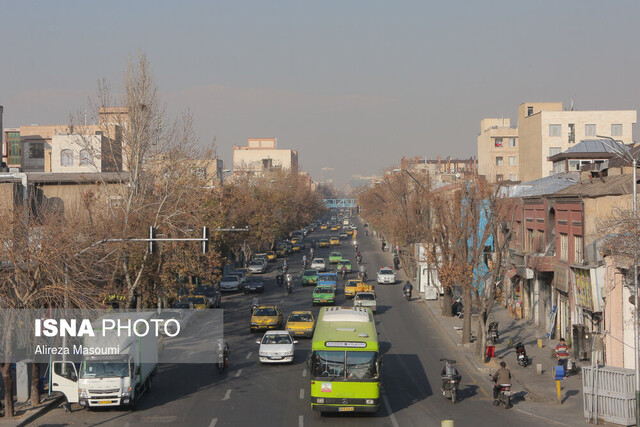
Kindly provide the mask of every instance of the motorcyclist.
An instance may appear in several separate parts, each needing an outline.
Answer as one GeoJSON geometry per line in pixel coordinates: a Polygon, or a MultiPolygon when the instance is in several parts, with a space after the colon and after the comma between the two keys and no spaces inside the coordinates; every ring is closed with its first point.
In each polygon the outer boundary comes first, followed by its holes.
{"type": "Polygon", "coordinates": [[[278,271],[276,277],[277,285],[282,287],[284,279],[282,267],[278,267],[278,271]]]}
{"type": "Polygon", "coordinates": [[[407,280],[403,288],[403,294],[404,294],[408,293],[409,297],[410,299],[412,295],[412,291],[413,287],[409,280],[407,280]]]}
{"type": "Polygon", "coordinates": [[[306,269],[307,265],[307,255],[305,254],[302,259],[303,267],[304,268],[306,269]]]}
{"type": "Polygon", "coordinates": [[[445,360],[445,364],[442,369],[441,373],[442,383],[442,390],[444,396],[445,392],[445,385],[448,380],[456,377],[460,378],[459,373],[455,367],[455,362],[450,360],[445,360]]]}
{"type": "Polygon", "coordinates": [[[224,339],[218,339],[217,346],[219,360],[218,363],[222,363],[222,368],[226,368],[228,366],[228,362],[230,354],[230,348],[228,342],[224,339]]]}
{"type": "Polygon", "coordinates": [[[310,258],[313,259],[314,255],[315,252],[313,247],[311,247],[309,252],[310,254],[310,258]]]}
{"type": "Polygon", "coordinates": [[[291,274],[287,274],[286,277],[286,282],[287,290],[289,293],[292,292],[293,286],[293,278],[291,274]]]}
{"type": "Polygon", "coordinates": [[[288,270],[288,264],[286,258],[284,261],[283,259],[282,269],[285,274],[288,270]]]}
{"type": "Polygon", "coordinates": [[[357,242],[354,241],[354,248],[357,253],[358,251],[358,246],[357,242]]]}
{"type": "Polygon", "coordinates": [[[498,399],[500,392],[500,384],[507,384],[511,385],[511,375],[510,370],[506,368],[506,364],[503,360],[500,364],[500,367],[492,377],[494,383],[493,394],[494,399],[498,399]]]}
{"type": "Polygon", "coordinates": [[[366,281],[367,278],[366,269],[364,265],[360,265],[359,269],[360,273],[359,275],[361,280],[364,281],[366,281]]]}
{"type": "Polygon", "coordinates": [[[361,264],[362,260],[362,256],[360,252],[358,251],[356,254],[356,259],[358,264],[361,264]]]}
{"type": "Polygon", "coordinates": [[[386,242],[384,241],[382,241],[381,245],[381,249],[384,253],[385,252],[386,244],[386,242]]]}
{"type": "Polygon", "coordinates": [[[347,272],[347,267],[343,265],[341,269],[341,273],[343,279],[344,278],[347,276],[348,270],[347,272]]]}

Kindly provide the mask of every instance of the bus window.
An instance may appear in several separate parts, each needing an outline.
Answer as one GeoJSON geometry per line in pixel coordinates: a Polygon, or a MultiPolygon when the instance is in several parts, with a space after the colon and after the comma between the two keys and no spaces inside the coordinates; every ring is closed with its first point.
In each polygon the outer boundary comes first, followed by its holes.
{"type": "Polygon", "coordinates": [[[360,380],[369,380],[378,378],[377,359],[377,352],[365,352],[367,351],[358,352],[348,351],[347,356],[346,375],[347,379],[360,380]]]}
{"type": "Polygon", "coordinates": [[[313,358],[312,372],[315,377],[330,377],[335,379],[337,377],[343,377],[344,373],[345,355],[345,351],[315,351],[313,358]]]}

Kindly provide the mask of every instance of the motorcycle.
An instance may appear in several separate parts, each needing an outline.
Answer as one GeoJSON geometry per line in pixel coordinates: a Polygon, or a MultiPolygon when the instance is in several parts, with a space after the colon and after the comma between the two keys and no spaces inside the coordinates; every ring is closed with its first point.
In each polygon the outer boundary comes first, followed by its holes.
{"type": "Polygon", "coordinates": [[[303,260],[303,269],[306,269],[307,268],[307,264],[308,264],[307,260],[303,260]]]}
{"type": "Polygon", "coordinates": [[[292,293],[293,289],[293,279],[291,275],[287,275],[286,282],[286,291],[287,295],[292,293]]]}
{"type": "Polygon", "coordinates": [[[489,324],[488,331],[488,337],[491,342],[495,345],[498,341],[499,339],[499,335],[498,328],[499,322],[493,322],[489,324]]]}
{"type": "Polygon", "coordinates": [[[510,402],[511,390],[511,384],[496,384],[495,387],[499,389],[498,397],[494,400],[493,405],[496,406],[504,405],[506,409],[513,407],[510,402]]]}
{"type": "Polygon", "coordinates": [[[403,291],[403,294],[406,300],[409,301],[410,301],[412,292],[410,289],[407,289],[403,291]]]}
{"type": "Polygon", "coordinates": [[[360,265],[362,262],[362,256],[360,255],[361,256],[356,256],[356,260],[358,265],[360,265]]]}
{"type": "Polygon", "coordinates": [[[259,298],[255,297],[257,298],[253,298],[250,308],[251,314],[260,306],[260,303],[259,298]]]}
{"type": "Polygon", "coordinates": [[[530,360],[529,356],[527,356],[524,344],[522,342],[518,342],[515,346],[516,353],[518,364],[523,367],[525,367],[529,365],[530,364],[530,360]]]}
{"type": "Polygon", "coordinates": [[[360,280],[363,280],[361,281],[366,282],[367,278],[367,276],[366,272],[361,272],[359,276],[360,276],[360,280]]]}
{"type": "Polygon", "coordinates": [[[217,346],[217,361],[216,366],[218,370],[219,374],[223,374],[224,370],[228,368],[229,362],[229,348],[226,341],[223,339],[219,339],[217,346]]]}
{"type": "Polygon", "coordinates": [[[460,318],[464,317],[463,316],[463,305],[462,298],[460,297],[454,297],[452,301],[452,316],[456,316],[460,318]]]}
{"type": "Polygon", "coordinates": [[[445,368],[445,375],[442,375],[442,388],[443,396],[451,399],[452,403],[456,403],[458,391],[461,379],[461,377],[458,373],[454,366],[456,362],[455,360],[447,359],[444,358],[439,361],[443,361],[447,364],[445,368]]]}
{"type": "Polygon", "coordinates": [[[346,269],[342,269],[341,272],[341,277],[342,279],[346,279],[347,275],[347,271],[346,269]]]}

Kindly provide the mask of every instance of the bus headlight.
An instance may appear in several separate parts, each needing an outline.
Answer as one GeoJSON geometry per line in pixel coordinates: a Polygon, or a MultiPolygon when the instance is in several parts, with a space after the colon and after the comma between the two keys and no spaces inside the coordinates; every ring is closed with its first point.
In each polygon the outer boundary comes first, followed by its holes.
{"type": "Polygon", "coordinates": [[[366,399],[365,402],[365,404],[370,405],[372,405],[376,402],[372,399],[366,399]]]}
{"type": "Polygon", "coordinates": [[[316,401],[316,403],[320,404],[324,404],[324,398],[317,398],[316,401]]]}

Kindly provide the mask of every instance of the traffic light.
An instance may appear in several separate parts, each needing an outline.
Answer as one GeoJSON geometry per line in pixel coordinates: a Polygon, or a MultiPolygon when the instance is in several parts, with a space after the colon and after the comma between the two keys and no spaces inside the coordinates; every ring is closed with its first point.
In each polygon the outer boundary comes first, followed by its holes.
{"type": "Polygon", "coordinates": [[[203,233],[202,238],[206,240],[202,240],[202,254],[206,254],[208,252],[209,248],[209,238],[210,236],[208,227],[204,226],[203,229],[203,233]]]}
{"type": "MultiPolygon", "coordinates": [[[[148,242],[148,250],[149,254],[153,254],[158,251],[157,250],[157,244],[155,240],[152,240],[148,242]]],[[[150,226],[149,231],[149,239],[156,239],[157,228],[150,226]]]]}

